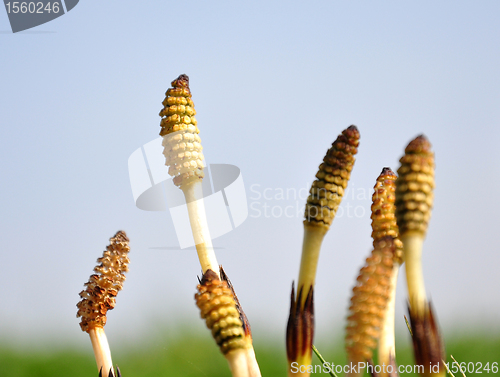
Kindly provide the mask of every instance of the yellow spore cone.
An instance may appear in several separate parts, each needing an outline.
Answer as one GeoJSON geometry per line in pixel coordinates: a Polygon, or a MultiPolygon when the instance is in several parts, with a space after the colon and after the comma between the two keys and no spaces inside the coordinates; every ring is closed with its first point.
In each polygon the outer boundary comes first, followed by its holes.
{"type": "Polygon", "coordinates": [[[372,358],[373,350],[376,346],[379,338],[391,292],[391,276],[394,265],[394,254],[395,250],[394,239],[389,235],[376,241],[371,255],[366,260],[365,266],[361,269],[351,299],[350,313],[346,330],[346,350],[348,354],[349,362],[356,365],[372,358]]]}
{"type": "Polygon", "coordinates": [[[359,132],[356,126],[352,125],[343,131],[338,137],[327,152],[322,163],[319,167],[316,178],[311,187],[305,210],[305,216],[304,225],[319,227],[328,230],[334,218],[347,186],[354,163],[360,136],[359,132]]]}
{"type": "Polygon", "coordinates": [[[406,263],[406,274],[410,303],[410,307],[422,315],[427,303],[421,261],[422,248],[431,214],[433,202],[434,176],[434,155],[431,149],[431,144],[424,135],[420,135],[410,142],[406,148],[404,156],[400,159],[401,165],[398,171],[398,178],[396,182],[396,216],[404,251],[404,259],[406,263]]]}
{"type": "Polygon", "coordinates": [[[196,112],[191,97],[191,92],[189,86],[189,80],[188,76],[183,74],[171,83],[172,87],[167,90],[165,99],[163,102],[164,107],[159,114],[162,118],[160,125],[161,129],[160,134],[163,138],[164,154],[166,159],[166,163],[169,167],[169,174],[174,177],[173,182],[178,186],[184,186],[202,179],[204,177],[203,168],[203,158],[201,140],[199,136],[199,131],[195,117],[196,112]]]}
{"type": "Polygon", "coordinates": [[[397,178],[390,168],[385,167],[377,179],[374,189],[372,200],[371,212],[373,245],[383,238],[388,236],[393,238],[394,243],[393,268],[390,277],[390,287],[389,296],[378,339],[378,363],[381,367],[380,377],[384,377],[388,376],[387,367],[383,369],[383,365],[387,366],[395,363],[395,336],[394,332],[395,322],[395,307],[397,280],[400,266],[402,262],[403,250],[403,245],[399,237],[399,229],[396,222],[395,191],[396,187],[395,182],[397,178]]]}
{"type": "Polygon", "coordinates": [[[397,220],[403,245],[409,301],[409,307],[410,321],[413,333],[413,342],[415,359],[424,369],[422,376],[429,377],[434,375],[445,376],[446,372],[443,362],[446,356],[444,349],[444,344],[439,331],[436,319],[426,295],[422,266],[422,251],[433,204],[434,174],[434,155],[431,149],[431,144],[424,135],[420,135],[410,142],[406,148],[404,156],[400,159],[401,165],[398,171],[399,176],[396,182],[396,194],[397,220]]]}
{"type": "Polygon", "coordinates": [[[255,359],[249,327],[245,328],[248,324],[243,312],[239,309],[239,305],[232,289],[225,280],[221,281],[216,273],[211,270],[207,270],[204,274],[197,288],[198,292],[195,296],[196,303],[207,326],[211,331],[214,339],[228,362],[233,377],[260,377],[260,371],[255,359]]]}
{"type": "MultiPolygon", "coordinates": [[[[300,369],[306,369],[311,364],[312,354],[312,344],[314,332],[314,285],[320,249],[323,239],[331,224],[344,194],[354,163],[360,136],[357,126],[352,125],[343,131],[337,138],[327,152],[313,182],[305,208],[304,233],[302,253],[296,297],[292,287],[292,293],[289,318],[287,328],[287,353],[289,365],[293,363],[298,363],[300,369]]],[[[289,376],[308,376],[310,372],[295,374],[290,367],[289,376]]]]}
{"type": "Polygon", "coordinates": [[[202,147],[196,120],[194,107],[189,86],[189,77],[183,73],[171,83],[172,87],[167,90],[166,97],[163,102],[164,107],[159,114],[162,118],[160,123],[161,129],[160,134],[163,138],[162,144],[164,148],[163,153],[166,159],[166,164],[169,168],[169,174],[174,177],[173,181],[183,192],[186,200],[191,228],[203,273],[210,269],[218,274],[218,263],[213,249],[212,242],[207,222],[201,182],[204,176],[202,147]]]}
{"type": "Polygon", "coordinates": [[[409,143],[405,150],[405,154],[400,160],[401,165],[398,171],[398,178],[396,184],[396,206],[397,210],[396,215],[400,233],[403,236],[409,233],[417,233],[424,237],[426,233],[431,214],[431,210],[433,205],[434,173],[434,155],[431,149],[431,144],[424,135],[420,135],[409,143]]]}

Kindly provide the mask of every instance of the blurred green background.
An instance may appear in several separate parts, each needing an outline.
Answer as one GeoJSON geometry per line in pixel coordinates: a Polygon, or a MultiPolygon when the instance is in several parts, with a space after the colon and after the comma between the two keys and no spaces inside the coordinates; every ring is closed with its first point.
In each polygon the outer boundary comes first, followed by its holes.
{"type": "MultiPolygon", "coordinates": [[[[171,331],[161,331],[148,340],[138,341],[134,344],[127,344],[118,349],[112,349],[114,363],[120,367],[123,377],[194,376],[231,376],[226,361],[215,345],[208,332],[201,334],[196,334],[186,329],[171,331]]],[[[81,377],[97,376],[90,340],[86,351],[69,345],[63,347],[52,344],[43,344],[33,345],[24,350],[16,347],[12,348],[6,344],[0,345],[0,375],[4,377],[63,376],[81,377]]],[[[446,350],[448,355],[452,354],[459,362],[474,363],[474,368],[480,363],[484,364],[500,361],[500,336],[482,331],[459,331],[446,339],[446,350]]],[[[256,339],[254,345],[263,376],[286,376],[286,359],[284,342],[278,339],[260,340],[256,339]]],[[[345,363],[342,339],[330,340],[322,338],[316,344],[326,361],[341,364],[345,363]]],[[[409,334],[401,334],[401,338],[398,342],[397,360],[399,365],[411,365],[413,360],[409,334]]],[[[498,373],[482,371],[481,375],[499,375],[498,373]]],[[[318,359],[313,355],[314,363],[319,364],[318,359]]],[[[479,373],[466,373],[467,377],[479,373]]],[[[326,376],[326,373],[314,373],[326,376]]]]}

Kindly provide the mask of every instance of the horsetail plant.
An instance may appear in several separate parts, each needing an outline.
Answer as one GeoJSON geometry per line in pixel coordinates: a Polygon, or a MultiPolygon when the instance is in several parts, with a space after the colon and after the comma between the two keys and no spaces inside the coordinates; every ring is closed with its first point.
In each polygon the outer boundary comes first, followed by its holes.
{"type": "MultiPolygon", "coordinates": [[[[373,352],[378,348],[376,364],[383,367],[375,375],[379,377],[396,377],[394,325],[396,286],[400,266],[405,261],[409,301],[410,324],[416,362],[424,368],[421,374],[425,377],[433,375],[444,376],[444,347],[433,311],[426,297],[421,262],[422,248],[433,202],[434,174],[434,157],[428,140],[422,135],[408,143],[397,176],[388,168],[383,169],[375,184],[371,210],[373,249],[360,271],[352,294],[347,321],[345,344],[349,363],[359,368],[348,368],[348,375],[359,376],[364,372],[358,366],[366,361],[373,368],[373,352]]],[[[242,309],[234,289],[223,268],[218,263],[213,248],[205,212],[201,182],[204,176],[203,154],[188,77],[181,74],[167,91],[160,114],[163,151],[173,182],[182,190],[186,200],[190,223],[202,272],[194,299],[201,316],[229,365],[233,377],[262,377],[253,348],[250,325],[242,309]]],[[[333,221],[346,189],[355,160],[360,136],[358,129],[352,125],[340,134],[327,152],[313,182],[305,207],[303,244],[297,288],[292,284],[290,310],[286,333],[286,346],[289,376],[309,376],[312,371],[312,350],[325,362],[313,345],[314,329],[314,286],[319,255],[323,240],[333,221]]],[[[80,327],[90,336],[100,377],[115,377],[111,355],[104,329],[107,311],[113,309],[118,291],[122,289],[128,267],[129,240],[124,231],[118,231],[112,238],[80,295],[77,317],[81,317],[80,327]]],[[[121,376],[117,367],[117,377],[121,376]]]]}
{"type": "Polygon", "coordinates": [[[171,83],[172,87],[168,89],[163,103],[164,107],[159,114],[162,118],[160,134],[163,138],[164,156],[174,183],[183,191],[187,205],[191,228],[203,274],[195,298],[201,314],[227,361],[234,377],[261,377],[253,348],[249,325],[239,303],[233,288],[222,269],[221,275],[208,228],[203,200],[202,181],[204,174],[202,147],[193,104],[188,75],[182,74],[171,83]]]}
{"type": "Polygon", "coordinates": [[[435,375],[444,376],[446,372],[444,365],[445,354],[444,347],[434,314],[426,296],[421,260],[423,244],[425,238],[433,204],[434,172],[434,155],[431,149],[431,144],[424,135],[420,135],[410,142],[406,148],[404,156],[400,160],[401,165],[397,172],[399,176],[396,182],[396,215],[403,245],[409,301],[409,307],[410,319],[413,336],[414,353],[417,364],[423,366],[424,370],[421,376],[428,376],[435,375]]]}
{"type": "Polygon", "coordinates": [[[253,363],[249,363],[247,349],[252,348],[252,341],[250,327],[247,320],[235,295],[230,283],[221,266],[220,274],[223,278],[222,282],[218,277],[213,270],[208,270],[203,276],[197,288],[198,292],[195,296],[196,303],[201,312],[201,316],[206,322],[207,327],[211,330],[213,336],[217,344],[227,360],[233,376],[238,377],[248,376],[249,377],[260,376],[260,370],[253,370],[253,363]]]}
{"type": "Polygon", "coordinates": [[[422,248],[431,214],[431,210],[433,202],[434,174],[434,158],[429,141],[424,135],[420,135],[409,143],[405,150],[405,154],[400,160],[401,165],[398,171],[398,178],[396,182],[396,204],[397,210],[396,215],[404,251],[409,299],[412,310],[422,315],[427,302],[421,262],[422,248]]]}
{"type": "MultiPolygon", "coordinates": [[[[378,365],[392,365],[395,371],[395,309],[396,291],[399,268],[402,263],[403,248],[401,240],[399,238],[399,231],[396,220],[395,214],[396,210],[395,205],[395,182],[397,178],[391,169],[386,167],[382,171],[377,180],[374,190],[371,209],[372,229],[372,237],[374,246],[377,241],[386,236],[390,236],[393,238],[395,247],[392,272],[390,278],[390,290],[386,310],[381,327],[381,332],[378,341],[378,365]]],[[[388,375],[386,367],[381,370],[380,377],[385,377],[388,375]]]]}
{"type": "Polygon", "coordinates": [[[163,102],[164,107],[159,114],[162,118],[160,123],[161,129],[160,134],[163,138],[164,155],[166,159],[166,164],[169,168],[169,174],[174,177],[173,181],[183,192],[186,200],[191,227],[195,242],[196,248],[203,273],[210,269],[218,275],[219,271],[217,260],[214,252],[206,218],[205,209],[203,201],[202,180],[204,176],[203,156],[201,142],[197,125],[196,114],[189,85],[189,77],[183,73],[171,83],[172,87],[167,90],[166,97],[163,102]]]}
{"type": "MultiPolygon", "coordinates": [[[[94,352],[99,376],[106,377],[114,377],[110,348],[104,330],[107,319],[106,315],[108,310],[112,310],[115,306],[115,299],[118,293],[122,289],[125,278],[124,273],[128,271],[128,266],[129,262],[128,254],[130,250],[129,241],[124,231],[119,231],[110,239],[110,243],[104,252],[102,257],[97,259],[98,264],[94,269],[95,274],[91,275],[88,282],[85,283],[86,289],[79,294],[82,299],[77,305],[78,310],[77,317],[81,317],[80,325],[82,330],[89,334],[94,352]]],[[[118,368],[118,376],[120,376],[120,372],[118,368]]]]}
{"type": "Polygon", "coordinates": [[[242,322],[245,335],[246,345],[245,349],[248,366],[248,371],[249,377],[261,377],[261,374],[259,366],[256,360],[256,357],[252,342],[253,342],[250,324],[245,314],[237,297],[233,286],[222,266],[220,266],[220,275],[222,279],[227,285],[231,291],[239,314],[240,321],[242,322]]]}
{"type": "MultiPolygon", "coordinates": [[[[353,293],[349,310],[350,314],[347,319],[346,338],[346,349],[350,365],[359,365],[364,361],[372,359],[373,351],[377,344],[387,311],[387,307],[391,296],[391,278],[394,267],[394,256],[396,249],[394,238],[390,236],[385,236],[375,241],[373,250],[361,269],[357,279],[357,284],[353,289],[353,293]]],[[[361,375],[361,370],[353,368],[351,375],[361,375]]]]}
{"type": "MultiPolygon", "coordinates": [[[[312,345],[314,333],[314,285],[321,244],[334,218],[341,201],[349,179],[354,163],[360,136],[356,126],[352,125],[340,134],[326,154],[313,182],[305,208],[304,232],[301,261],[296,295],[292,285],[291,302],[286,337],[287,355],[289,366],[296,362],[299,366],[307,366],[311,364],[312,356],[312,345]]],[[[295,374],[290,367],[289,375],[309,376],[309,372],[295,374]]]]}

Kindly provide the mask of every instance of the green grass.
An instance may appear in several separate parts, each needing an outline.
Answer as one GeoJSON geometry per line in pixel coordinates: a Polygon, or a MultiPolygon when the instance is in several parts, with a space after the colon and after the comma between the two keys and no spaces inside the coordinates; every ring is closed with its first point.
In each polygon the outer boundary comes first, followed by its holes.
{"type": "MultiPolygon", "coordinates": [[[[147,344],[143,342],[134,347],[113,351],[113,361],[119,365],[124,377],[194,376],[219,377],[231,376],[225,360],[211,339],[207,336],[189,334],[185,336],[178,335],[159,337],[147,344]]],[[[60,376],[83,377],[98,376],[89,341],[89,348],[87,352],[68,349],[63,350],[26,351],[12,350],[6,345],[0,346],[0,377],[51,377],[60,376]]],[[[487,363],[500,362],[500,337],[495,336],[473,334],[465,335],[446,340],[448,355],[452,354],[460,362],[487,363]]],[[[283,342],[255,342],[255,348],[258,360],[264,377],[286,377],[286,359],[283,342]]],[[[334,347],[323,340],[316,344],[326,361],[341,364],[345,362],[345,355],[340,341],[334,347]]],[[[399,365],[408,365],[414,361],[409,347],[398,349],[397,360],[399,365]]],[[[484,373],[480,376],[500,376],[500,372],[496,373],[484,373]]],[[[407,344],[410,339],[403,339],[399,344],[407,344]]],[[[319,365],[318,359],[313,355],[313,361],[319,365]]],[[[476,374],[467,372],[468,377],[476,374]]],[[[317,375],[328,376],[325,372],[317,375]]]]}

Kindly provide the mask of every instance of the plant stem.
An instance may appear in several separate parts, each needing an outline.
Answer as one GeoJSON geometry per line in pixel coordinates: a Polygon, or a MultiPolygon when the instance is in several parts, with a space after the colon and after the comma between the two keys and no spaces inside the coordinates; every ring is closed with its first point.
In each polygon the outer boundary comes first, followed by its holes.
{"type": "Polygon", "coordinates": [[[311,348],[313,339],[314,329],[313,314],[314,310],[313,299],[313,290],[320,251],[321,245],[328,228],[323,226],[312,225],[304,221],[304,233],[302,250],[297,293],[295,297],[292,296],[292,300],[295,304],[297,310],[291,309],[295,306],[292,303],[287,332],[287,348],[289,367],[293,361],[298,363],[299,373],[292,373],[291,368],[287,371],[289,376],[309,376],[309,372],[300,373],[300,368],[307,370],[312,361],[312,355],[311,348]],[[293,357],[289,352],[294,348],[293,357]],[[290,339],[295,336],[296,342],[290,339]],[[307,318],[311,319],[308,321],[303,321],[307,318]],[[305,301],[310,300],[309,305],[305,301]]]}
{"type": "Polygon", "coordinates": [[[406,276],[410,306],[413,311],[418,315],[423,316],[427,302],[422,267],[422,263],[421,259],[424,237],[421,233],[413,232],[408,232],[401,236],[401,239],[403,243],[404,257],[406,268],[406,276]]]}
{"type": "Polygon", "coordinates": [[[409,332],[411,336],[412,338],[413,336],[413,332],[411,328],[411,326],[406,315],[404,315],[404,317],[405,323],[409,332]]]}
{"type": "Polygon", "coordinates": [[[201,180],[180,187],[184,194],[186,200],[190,222],[198,256],[203,272],[204,274],[209,268],[216,273],[220,280],[219,267],[212,244],[207,222],[203,198],[202,184],[201,180]]]}
{"type": "Polygon", "coordinates": [[[302,289],[304,293],[302,296],[302,302],[297,305],[303,305],[307,297],[307,293],[312,285],[314,286],[317,268],[321,245],[327,230],[326,228],[304,224],[304,234],[300,267],[297,294],[302,289]]]}
{"type": "Polygon", "coordinates": [[[249,369],[247,361],[247,355],[245,349],[235,349],[225,354],[225,357],[228,362],[231,372],[233,377],[252,377],[249,373],[249,369]]]}
{"type": "Polygon", "coordinates": [[[96,361],[98,371],[102,369],[102,377],[108,377],[109,372],[112,367],[112,363],[111,354],[108,342],[103,327],[96,326],[89,329],[88,333],[90,337],[96,361]]]}
{"type": "Polygon", "coordinates": [[[248,367],[249,377],[261,377],[261,374],[259,366],[257,362],[255,353],[254,349],[252,345],[250,345],[250,347],[246,349],[246,355],[248,367]]]}
{"type": "MultiPolygon", "coordinates": [[[[391,355],[393,360],[395,360],[395,311],[396,291],[399,268],[399,263],[395,262],[390,279],[391,289],[389,300],[387,304],[386,311],[382,326],[381,333],[378,344],[378,364],[387,366],[390,365],[391,355]]],[[[388,374],[385,367],[380,373],[380,377],[386,377],[388,374]]]]}
{"type": "MultiPolygon", "coordinates": [[[[312,349],[316,355],[323,365],[328,362],[326,362],[326,361],[319,352],[317,348],[313,345],[312,344],[312,349]]],[[[330,376],[334,377],[338,377],[337,376],[333,370],[333,369],[330,368],[329,372],[330,376]]]]}

